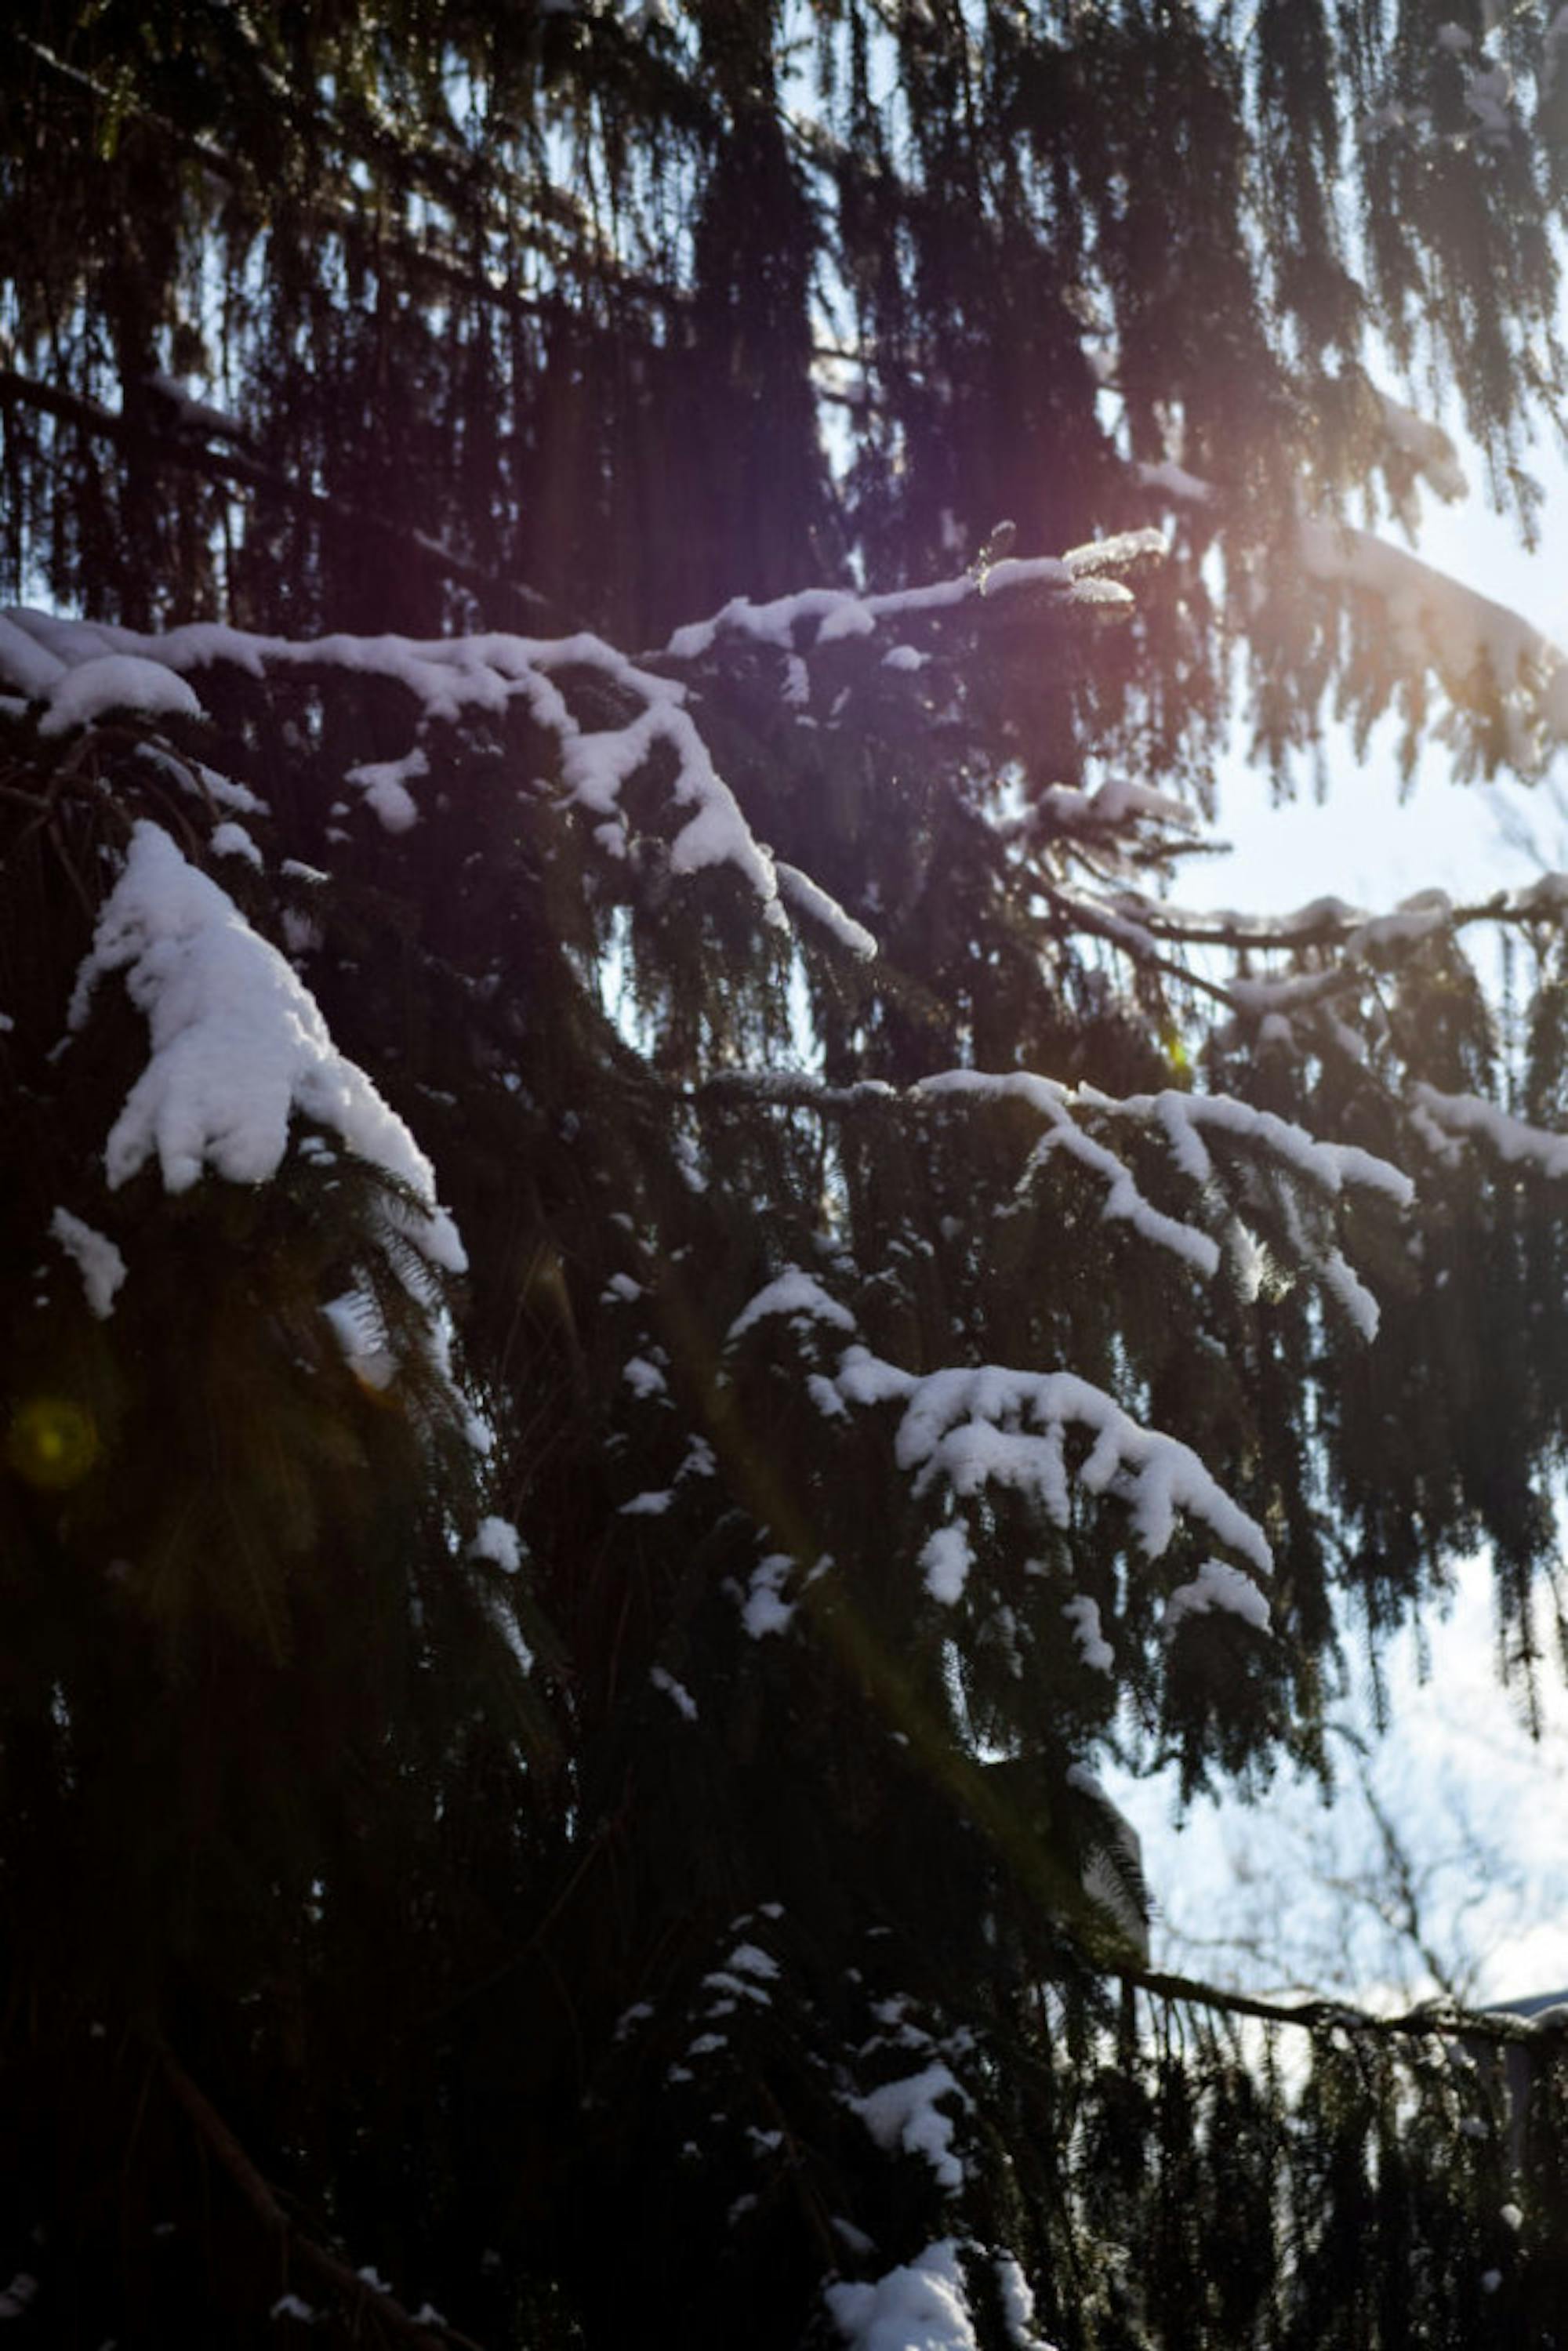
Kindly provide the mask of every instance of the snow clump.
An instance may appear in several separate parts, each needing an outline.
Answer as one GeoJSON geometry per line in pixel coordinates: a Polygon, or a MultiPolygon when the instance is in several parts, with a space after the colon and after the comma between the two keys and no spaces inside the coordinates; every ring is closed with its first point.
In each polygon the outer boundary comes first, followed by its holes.
{"type": "Polygon", "coordinates": [[[436,1204],[432,1164],[364,1072],[336,1048],[314,998],[279,952],[250,928],[226,893],[186,860],[162,828],[143,820],[135,826],[123,872],[99,914],[92,947],[80,968],[68,1018],[72,1030],[85,1025],[96,985],[104,975],[124,970],[129,995],[148,1020],[153,1051],[110,1130],[104,1155],[109,1184],[118,1189],[156,1155],[168,1192],[190,1190],[208,1167],[233,1183],[260,1184],[274,1176],[287,1149],[290,1119],[296,1112],[337,1134],[350,1151],[407,1187],[414,1205],[388,1218],[433,1265],[459,1273],[467,1263],[455,1224],[436,1204]]]}

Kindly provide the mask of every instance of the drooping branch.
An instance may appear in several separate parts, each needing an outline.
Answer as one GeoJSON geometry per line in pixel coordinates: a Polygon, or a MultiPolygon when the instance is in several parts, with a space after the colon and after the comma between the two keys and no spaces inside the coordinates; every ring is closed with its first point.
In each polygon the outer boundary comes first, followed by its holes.
{"type": "Polygon", "coordinates": [[[283,502],[299,513],[370,534],[456,582],[520,606],[532,617],[555,610],[548,599],[525,583],[501,578],[422,533],[410,532],[372,509],[319,490],[236,449],[215,447],[203,435],[177,436],[157,433],[90,398],[0,367],[0,407],[15,402],[41,412],[162,465],[175,466],[232,491],[256,491],[283,502]]]}
{"type": "MultiPolygon", "coordinates": [[[[632,271],[603,245],[583,250],[584,222],[574,201],[541,176],[523,186],[507,174],[495,151],[486,154],[484,174],[462,192],[485,207],[484,229],[498,239],[535,249],[556,271],[573,272],[656,307],[670,307],[682,298],[676,291],[632,271]]],[[[91,105],[129,118],[199,164],[223,185],[259,195],[254,177],[224,149],[98,78],[22,31],[14,30],[11,38],[29,59],[91,105]]],[[[499,281],[433,245],[403,222],[380,213],[373,223],[377,251],[507,314],[538,315],[542,298],[507,280],[499,281]]],[[[361,149],[340,120],[315,119],[311,128],[324,141],[329,132],[355,163],[374,160],[434,201],[451,203],[453,178],[473,170],[472,159],[443,157],[428,144],[417,145],[384,114],[374,120],[371,136],[361,149]]],[[[369,230],[361,192],[345,170],[338,192],[320,192],[304,200],[305,216],[326,230],[369,230]]]]}
{"type": "MultiPolygon", "coordinates": [[[[1043,1132],[1019,1180],[1020,1186],[1053,1154],[1071,1157],[1103,1186],[1103,1217],[1130,1225],[1145,1241],[1168,1250],[1207,1282],[1217,1275],[1228,1250],[1251,1247],[1244,1220],[1225,1199],[1226,1187],[1203,1134],[1219,1135],[1269,1173],[1281,1207],[1287,1238],[1301,1266],[1333,1292],[1367,1337],[1376,1329],[1376,1308],[1333,1242],[1330,1218],[1336,1202],[1353,1188],[1380,1196],[1399,1211],[1410,1207],[1414,1187],[1402,1170],[1360,1148],[1321,1140],[1302,1127],[1229,1096],[1177,1090],[1119,1098],[1019,1070],[988,1072],[963,1068],[935,1073],[903,1092],[873,1082],[839,1088],[822,1084],[805,1071],[724,1072],[683,1094],[686,1101],[808,1110],[824,1116],[885,1115],[894,1107],[922,1113],[946,1103],[1019,1103],[1040,1121],[1043,1132]],[[1207,1219],[1197,1224],[1161,1210],[1145,1196],[1130,1165],[1092,1130],[1130,1126],[1160,1140],[1175,1170],[1197,1191],[1207,1219]]],[[[1542,1157],[1555,1138],[1522,1130],[1514,1156],[1542,1157]]]]}
{"type": "Polygon", "coordinates": [[[369,2313],[399,2340],[429,2346],[454,2346],[456,2351],[483,2351],[483,2346],[429,2311],[414,2315],[390,2292],[291,2223],[277,2195],[236,2137],[172,2051],[164,2044],[157,2053],[170,2090],[204,2143],[266,2231],[277,2241],[283,2260],[317,2279],[357,2312],[369,2313]]]}

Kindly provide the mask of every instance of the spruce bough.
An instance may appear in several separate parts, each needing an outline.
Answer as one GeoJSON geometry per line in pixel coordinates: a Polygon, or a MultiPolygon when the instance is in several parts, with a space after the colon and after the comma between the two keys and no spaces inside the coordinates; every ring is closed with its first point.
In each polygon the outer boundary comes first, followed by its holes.
{"type": "Polygon", "coordinates": [[[1183,914],[1179,874],[1207,821],[1207,765],[1245,651],[1261,757],[1315,740],[1330,692],[1364,724],[1396,700],[1414,742],[1440,702],[1460,768],[1538,768],[1568,707],[1555,649],[1348,509],[1453,489],[1452,449],[1363,372],[1362,338],[1447,372],[1499,465],[1553,382],[1556,33],[1261,9],[1247,34],[1183,12],[858,8],[545,11],[518,24],[400,5],[371,26],[29,11],[0,107],[12,344],[0,381],[13,608],[0,624],[0,1148],[6,1170],[0,1677],[0,2305],[47,2342],[424,2338],[526,2346],[1332,2346],[1517,2344],[1558,2323],[1565,2219],[1552,2029],[1257,2003],[1147,1969],[1145,1886],[1094,1761],[1175,1762],[1186,1789],[1316,1764],[1343,1604],[1381,1633],[1437,1603],[1457,1557],[1490,1551],[1507,1652],[1528,1685],[1556,1614],[1552,1480],[1563,1448],[1563,887],[1261,919],[1183,914]],[[1483,2043],[1534,2053],[1522,2139],[1483,2043]],[[1506,1020],[1477,975],[1498,934],[1514,943],[1506,1020]]]}

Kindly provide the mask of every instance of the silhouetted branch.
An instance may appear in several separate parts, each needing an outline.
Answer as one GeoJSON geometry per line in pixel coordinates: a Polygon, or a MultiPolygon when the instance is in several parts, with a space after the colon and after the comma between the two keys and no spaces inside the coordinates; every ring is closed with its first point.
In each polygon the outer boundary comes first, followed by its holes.
{"type": "Polygon", "coordinates": [[[345,2261],[293,2227],[273,2190],[237,2138],[172,2053],[162,2047],[159,2055],[170,2089],[204,2141],[266,2229],[279,2239],[287,2262],[311,2274],[358,2309],[368,2311],[398,2338],[416,2344],[456,2346],[458,2351],[482,2351],[482,2347],[458,2330],[434,2317],[413,2317],[392,2294],[374,2284],[345,2261]]]}

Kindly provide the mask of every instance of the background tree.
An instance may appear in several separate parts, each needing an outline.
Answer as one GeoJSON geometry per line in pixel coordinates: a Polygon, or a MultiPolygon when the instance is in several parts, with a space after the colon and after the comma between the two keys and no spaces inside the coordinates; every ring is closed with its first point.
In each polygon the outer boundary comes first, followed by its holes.
{"type": "Polygon", "coordinates": [[[264,2340],[290,2325],[530,2344],[1322,2346],[1534,2341],[1562,2310],[1561,2084],[1542,2066],[1520,2175],[1493,2074],[1427,2029],[1311,2008],[1303,2067],[1201,1988],[1150,1978],[1135,1946],[1136,1875],[1090,1767],[1107,1749],[1261,1788],[1281,1755],[1322,1769],[1341,1593],[1382,1634],[1439,1594],[1458,1555],[1490,1549],[1509,1664],[1527,1683],[1559,1630],[1552,1494],[1563,1439],[1562,889],[1268,921],[1184,916],[1170,894],[1238,693],[1269,760],[1397,704],[1413,747],[1439,711],[1462,769],[1538,764],[1568,720],[1553,649],[1370,528],[1457,484],[1447,438],[1372,387],[1371,361],[1448,385],[1528,528],[1522,435],[1556,387],[1557,24],[1428,11],[843,5],[23,11],[5,33],[0,214],[5,305],[1,924],[7,1360],[0,1740],[5,2313],[41,2341],[264,2340]],[[1488,1002],[1471,942],[1514,940],[1515,1017],[1488,1002]]]}

